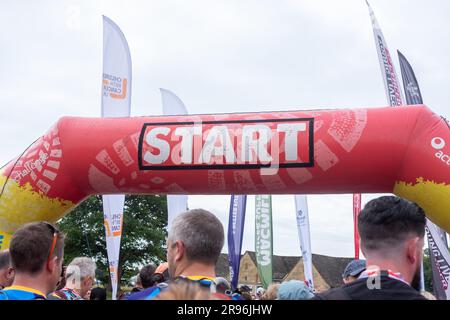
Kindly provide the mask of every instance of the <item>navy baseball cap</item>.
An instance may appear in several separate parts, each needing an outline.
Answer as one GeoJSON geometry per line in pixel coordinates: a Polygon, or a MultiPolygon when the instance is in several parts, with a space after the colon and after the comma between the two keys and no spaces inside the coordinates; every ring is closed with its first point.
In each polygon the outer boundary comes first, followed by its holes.
{"type": "Polygon", "coordinates": [[[343,280],[349,276],[351,276],[355,277],[362,273],[366,268],[366,261],[364,260],[352,260],[346,267],[342,275],[343,280]]]}

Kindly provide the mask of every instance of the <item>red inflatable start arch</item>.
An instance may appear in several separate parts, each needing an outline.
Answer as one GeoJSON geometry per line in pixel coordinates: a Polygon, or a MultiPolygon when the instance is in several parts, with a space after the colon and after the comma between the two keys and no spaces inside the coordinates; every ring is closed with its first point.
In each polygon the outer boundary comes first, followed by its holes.
{"type": "Polygon", "coordinates": [[[89,195],[122,193],[133,194],[304,194],[379,193],[390,192],[416,202],[424,208],[428,217],[435,223],[450,232],[450,131],[447,123],[424,106],[343,110],[292,111],[285,112],[177,116],[122,118],[63,118],[20,157],[7,164],[0,172],[0,184],[3,190],[0,200],[0,237],[3,236],[3,247],[7,247],[9,236],[23,223],[41,220],[56,221],[68,212],[89,195]]]}

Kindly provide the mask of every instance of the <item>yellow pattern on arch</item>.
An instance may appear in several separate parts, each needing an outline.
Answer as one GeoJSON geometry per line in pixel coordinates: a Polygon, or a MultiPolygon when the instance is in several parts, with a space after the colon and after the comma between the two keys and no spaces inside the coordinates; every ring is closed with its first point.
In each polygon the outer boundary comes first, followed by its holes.
{"type": "MultiPolygon", "coordinates": [[[[3,242],[1,239],[0,249],[3,250],[9,247],[9,239],[16,229],[26,223],[36,221],[42,221],[55,222],[61,218],[76,205],[73,202],[56,198],[51,198],[40,192],[35,192],[29,182],[22,186],[12,179],[8,179],[7,184],[0,199],[0,224],[3,228],[0,231],[0,239],[3,234],[3,242]]],[[[0,191],[6,181],[7,177],[0,171],[0,191]]]]}
{"type": "Polygon", "coordinates": [[[433,181],[425,180],[421,177],[416,179],[416,183],[408,183],[401,181],[397,181],[394,188],[394,194],[409,200],[415,202],[423,208],[428,218],[434,223],[449,232],[450,232],[450,219],[448,219],[448,214],[450,211],[450,185],[445,183],[437,183],[433,181]]]}

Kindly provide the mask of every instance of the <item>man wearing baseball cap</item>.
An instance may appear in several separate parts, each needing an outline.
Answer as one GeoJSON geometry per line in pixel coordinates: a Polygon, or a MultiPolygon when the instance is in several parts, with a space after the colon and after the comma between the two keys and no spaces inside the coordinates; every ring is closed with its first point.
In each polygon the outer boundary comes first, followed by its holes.
{"type": "Polygon", "coordinates": [[[348,284],[353,282],[358,279],[358,278],[362,272],[366,270],[366,261],[357,259],[356,260],[352,260],[346,267],[342,275],[343,280],[344,284],[348,284]]]}

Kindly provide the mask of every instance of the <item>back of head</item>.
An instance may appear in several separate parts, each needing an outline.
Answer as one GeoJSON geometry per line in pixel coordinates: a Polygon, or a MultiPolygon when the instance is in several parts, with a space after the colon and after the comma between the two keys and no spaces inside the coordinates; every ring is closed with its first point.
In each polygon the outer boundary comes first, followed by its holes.
{"type": "Polygon", "coordinates": [[[277,299],[278,289],[279,291],[280,284],[275,283],[271,283],[273,284],[270,284],[264,294],[263,294],[261,299],[264,300],[273,300],[277,299]]]}
{"type": "Polygon", "coordinates": [[[5,250],[0,252],[0,270],[11,267],[11,261],[10,254],[9,250],[5,250]]]}
{"type": "Polygon", "coordinates": [[[16,231],[12,237],[10,244],[10,251],[12,266],[15,269],[16,273],[25,273],[34,275],[42,271],[51,253],[53,246],[54,239],[56,239],[52,255],[52,257],[57,256],[59,261],[62,258],[64,246],[64,235],[52,225],[45,222],[35,222],[26,224],[16,231]]]}
{"type": "Polygon", "coordinates": [[[308,300],[314,297],[314,293],[312,291],[303,281],[295,280],[290,280],[282,283],[278,289],[277,300],[308,300]]]}
{"type": "Polygon", "coordinates": [[[169,234],[169,241],[173,242],[180,241],[184,242],[187,260],[213,265],[216,264],[224,243],[224,229],[219,219],[211,213],[202,209],[194,209],[181,214],[174,219],[169,234]]]}
{"type": "Polygon", "coordinates": [[[163,291],[155,297],[155,300],[210,300],[214,299],[210,291],[202,287],[197,283],[193,281],[177,281],[172,283],[163,291]]]}
{"type": "Polygon", "coordinates": [[[345,279],[349,277],[358,277],[366,268],[366,262],[365,260],[355,259],[348,263],[342,275],[342,278],[345,279]]]}
{"type": "Polygon", "coordinates": [[[223,293],[225,293],[231,289],[231,287],[229,283],[225,278],[221,277],[217,277],[215,278],[216,292],[223,293]]]}
{"type": "Polygon", "coordinates": [[[156,266],[152,264],[148,264],[141,269],[139,273],[139,277],[143,288],[148,288],[154,285],[154,281],[153,276],[155,272],[156,268],[156,266]]]}
{"type": "Polygon", "coordinates": [[[106,291],[104,288],[96,287],[91,290],[90,296],[90,300],[106,300],[107,294],[106,296],[106,291]]]}
{"type": "Polygon", "coordinates": [[[95,279],[96,264],[91,258],[85,257],[75,257],[66,268],[66,277],[67,279],[75,277],[76,278],[83,279],[87,277],[92,277],[90,278],[95,279]]]}
{"type": "Polygon", "coordinates": [[[425,230],[426,218],[423,210],[417,204],[401,198],[393,196],[385,196],[369,201],[359,215],[358,220],[358,225],[361,241],[361,246],[365,254],[376,251],[386,253],[393,251],[406,240],[411,237],[418,237],[423,238],[425,230]]]}

